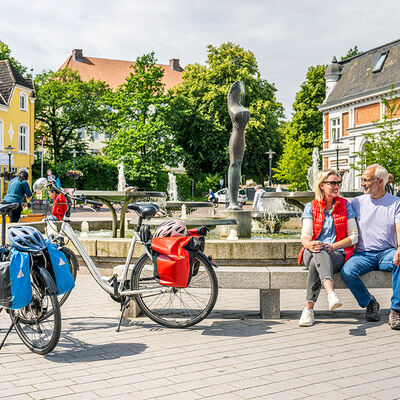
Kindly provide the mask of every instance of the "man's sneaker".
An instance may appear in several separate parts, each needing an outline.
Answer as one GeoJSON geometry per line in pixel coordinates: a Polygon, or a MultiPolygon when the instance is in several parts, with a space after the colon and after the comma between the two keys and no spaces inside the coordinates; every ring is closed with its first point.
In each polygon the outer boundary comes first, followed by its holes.
{"type": "Polygon", "coordinates": [[[366,320],[370,322],[375,322],[380,320],[379,310],[380,306],[379,303],[374,299],[376,298],[372,298],[369,304],[366,309],[366,320]]]}
{"type": "Polygon", "coordinates": [[[392,329],[396,330],[400,330],[400,311],[396,310],[392,310],[389,315],[389,324],[392,329]]]}
{"type": "Polygon", "coordinates": [[[298,326],[305,327],[311,326],[313,325],[315,321],[314,317],[314,313],[312,309],[306,308],[305,308],[302,313],[301,317],[298,324],[300,325],[298,326]]]}
{"type": "Polygon", "coordinates": [[[335,292],[333,291],[328,294],[328,298],[329,310],[335,310],[335,309],[340,307],[343,305],[342,303],[335,292]]]}

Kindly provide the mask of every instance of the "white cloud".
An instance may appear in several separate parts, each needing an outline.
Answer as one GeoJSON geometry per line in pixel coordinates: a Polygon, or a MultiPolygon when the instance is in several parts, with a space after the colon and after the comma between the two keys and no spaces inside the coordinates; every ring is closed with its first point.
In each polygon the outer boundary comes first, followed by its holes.
{"type": "Polygon", "coordinates": [[[258,61],[262,76],[278,88],[277,98],[284,104],[288,116],[296,94],[309,66],[330,62],[334,54],[339,58],[355,45],[364,50],[398,39],[400,23],[399,2],[392,0],[377,3],[371,0],[337,0],[333,2],[314,0],[249,0],[245,1],[175,0],[113,0],[60,0],[56,2],[48,0],[1,0],[1,9],[0,39],[9,44],[15,57],[25,65],[39,72],[43,69],[57,69],[65,60],[74,48],[82,48],[87,56],[122,59],[131,59],[154,50],[160,63],[168,63],[169,58],[179,58],[182,65],[196,62],[205,63],[207,44],[219,45],[224,42],[231,41],[253,51],[258,61]]]}

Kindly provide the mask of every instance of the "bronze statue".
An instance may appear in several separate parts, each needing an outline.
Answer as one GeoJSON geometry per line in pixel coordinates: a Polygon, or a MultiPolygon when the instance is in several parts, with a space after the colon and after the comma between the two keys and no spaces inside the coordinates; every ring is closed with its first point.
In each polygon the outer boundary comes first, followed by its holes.
{"type": "Polygon", "coordinates": [[[229,148],[230,164],[228,174],[228,181],[229,203],[228,209],[233,210],[240,209],[238,202],[238,196],[241,174],[241,167],[244,155],[245,143],[245,128],[250,118],[250,112],[241,104],[244,102],[245,94],[245,84],[241,81],[235,81],[230,88],[228,96],[228,110],[233,126],[231,137],[229,143],[229,148]]]}

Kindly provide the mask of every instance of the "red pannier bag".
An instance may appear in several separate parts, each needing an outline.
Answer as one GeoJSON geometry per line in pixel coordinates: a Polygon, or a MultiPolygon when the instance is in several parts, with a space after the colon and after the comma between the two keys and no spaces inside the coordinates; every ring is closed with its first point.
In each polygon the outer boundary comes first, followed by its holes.
{"type": "Polygon", "coordinates": [[[195,259],[194,252],[200,249],[200,243],[196,237],[186,236],[181,237],[158,237],[152,239],[152,255],[154,266],[154,277],[159,280],[160,285],[176,287],[184,288],[188,286],[193,275],[193,268],[195,259]]]}

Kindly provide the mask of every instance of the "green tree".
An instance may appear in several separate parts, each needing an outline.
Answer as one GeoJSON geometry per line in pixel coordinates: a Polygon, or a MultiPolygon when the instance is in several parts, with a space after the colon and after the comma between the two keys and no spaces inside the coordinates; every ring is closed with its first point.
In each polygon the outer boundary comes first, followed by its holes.
{"type": "Polygon", "coordinates": [[[279,161],[277,167],[272,171],[276,172],[273,176],[281,182],[286,182],[290,183],[289,189],[304,190],[308,190],[307,172],[312,160],[309,149],[302,146],[296,139],[294,133],[290,131],[291,127],[290,122],[284,126],[285,135],[283,155],[279,161]]]}
{"type": "Polygon", "coordinates": [[[24,76],[27,72],[27,68],[24,66],[18,61],[15,58],[11,56],[11,52],[12,52],[8,45],[2,41],[0,41],[0,60],[3,60],[8,59],[12,64],[20,73],[20,74],[24,76]]]}
{"type": "Polygon", "coordinates": [[[105,116],[110,113],[103,105],[103,99],[109,90],[104,82],[91,80],[87,82],[82,81],[78,73],[67,68],[54,73],[47,70],[35,77],[35,87],[37,98],[35,105],[35,117],[36,121],[35,138],[37,143],[44,137],[44,144],[48,149],[55,166],[59,162],[71,157],[71,151],[74,147],[78,150],[83,150],[85,145],[76,129],[82,128],[103,130],[106,121],[105,116]]]}
{"type": "Polygon", "coordinates": [[[346,55],[341,57],[341,61],[342,61],[355,56],[362,53],[362,51],[360,51],[359,52],[357,44],[356,46],[355,44],[354,48],[350,48],[347,53],[346,55]]]}
{"type": "Polygon", "coordinates": [[[163,182],[166,167],[177,166],[181,149],[175,145],[174,136],[174,127],[166,122],[170,119],[174,119],[174,112],[170,96],[166,94],[162,83],[163,71],[162,67],[156,65],[155,53],[151,53],[138,58],[132,66],[132,71],[122,86],[113,94],[109,98],[109,104],[113,111],[109,131],[111,135],[106,151],[107,156],[112,160],[123,161],[127,180],[136,186],[155,189],[163,182]]]}
{"type": "MultiPolygon", "coordinates": [[[[115,165],[103,156],[94,156],[87,154],[85,154],[76,158],[75,168],[83,173],[82,177],[76,179],[76,189],[95,190],[116,190],[118,183],[118,170],[115,165]]],[[[63,187],[73,187],[73,179],[67,175],[66,171],[73,169],[73,161],[68,160],[56,165],[56,176],[60,178],[63,187]]]]}
{"type": "Polygon", "coordinates": [[[188,65],[182,76],[182,83],[174,88],[176,108],[181,110],[172,122],[177,129],[177,140],[184,150],[184,165],[190,175],[202,173],[211,174],[223,174],[229,166],[229,140],[232,129],[232,124],[227,110],[227,97],[230,86],[236,81],[240,80],[244,82],[246,89],[245,107],[251,112],[251,118],[246,128],[246,150],[242,167],[242,175],[260,177],[268,168],[268,161],[265,152],[271,149],[281,154],[282,139],[278,133],[279,120],[283,115],[283,107],[275,98],[276,87],[261,78],[256,59],[252,52],[232,43],[226,43],[218,47],[208,46],[206,65],[194,64],[188,65]]]}
{"type": "Polygon", "coordinates": [[[311,156],[313,147],[322,148],[322,137],[323,127],[322,116],[317,107],[324,101],[326,95],[325,88],[325,65],[317,65],[309,68],[306,75],[306,79],[302,84],[299,91],[296,95],[296,99],[293,105],[294,112],[291,121],[282,125],[282,129],[285,140],[284,151],[273,176],[281,181],[290,183],[292,189],[305,190],[308,188],[307,181],[307,171],[311,164],[312,159],[311,156]]]}
{"type": "Polygon", "coordinates": [[[400,131],[397,127],[397,118],[400,113],[400,97],[394,96],[393,91],[390,94],[389,99],[381,98],[381,102],[384,104],[386,112],[383,118],[382,122],[378,123],[379,132],[375,134],[371,133],[364,134],[366,141],[364,145],[364,150],[355,153],[361,160],[355,165],[351,166],[362,173],[366,166],[376,163],[381,165],[394,175],[396,185],[400,184],[400,131]]]}

